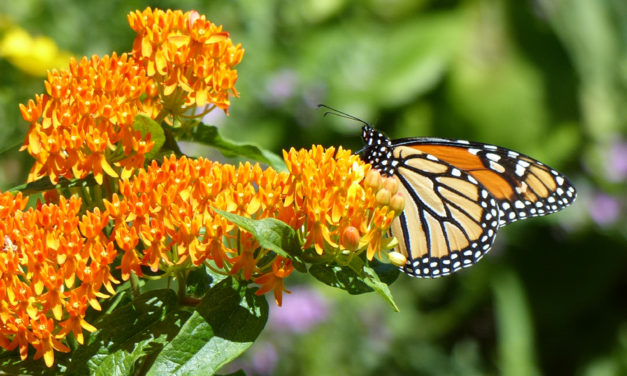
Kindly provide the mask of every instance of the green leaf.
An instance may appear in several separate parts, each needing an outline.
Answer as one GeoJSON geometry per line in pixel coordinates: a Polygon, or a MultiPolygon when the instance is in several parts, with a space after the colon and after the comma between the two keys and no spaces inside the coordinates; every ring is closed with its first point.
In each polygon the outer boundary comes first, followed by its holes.
{"type": "Polygon", "coordinates": [[[151,135],[151,139],[154,143],[153,148],[145,156],[147,160],[153,159],[159,152],[166,141],[166,137],[163,128],[159,124],[149,117],[140,114],[136,115],[133,124],[133,129],[140,131],[144,140],[149,133],[151,135]]]}
{"type": "Polygon", "coordinates": [[[333,265],[327,264],[314,264],[309,268],[309,272],[317,279],[326,284],[346,291],[350,294],[356,295],[374,291],[373,289],[366,285],[352,269],[346,266],[333,265]]]}
{"type": "Polygon", "coordinates": [[[58,184],[53,184],[47,175],[35,181],[23,184],[10,188],[9,191],[14,192],[21,192],[25,195],[29,195],[54,189],[58,189],[80,187],[94,186],[97,185],[92,174],[83,179],[74,179],[70,180],[63,178],[59,178],[58,184]]]}
{"type": "Polygon", "coordinates": [[[268,314],[268,305],[264,297],[255,295],[253,290],[240,286],[232,277],[224,280],[210,290],[174,339],[166,345],[154,362],[147,375],[213,375],[224,365],[234,359],[251,346],[265,325],[268,314]]]}
{"type": "Polygon", "coordinates": [[[228,140],[222,137],[219,133],[217,127],[208,125],[199,122],[193,126],[190,135],[182,135],[179,139],[184,140],[193,141],[217,148],[225,157],[234,157],[238,156],[258,161],[263,163],[279,171],[285,171],[286,167],[281,157],[269,151],[261,149],[256,146],[248,144],[243,144],[228,140]]]}
{"type": "Polygon", "coordinates": [[[176,294],[169,289],[151,291],[140,296],[130,303],[117,308],[111,313],[93,324],[101,330],[90,335],[86,344],[79,347],[70,354],[65,354],[58,360],[62,364],[67,364],[69,374],[116,375],[127,375],[132,374],[141,368],[159,353],[159,352],[177,333],[190,316],[189,312],[177,310],[178,302],[176,294]]]}
{"type": "Polygon", "coordinates": [[[356,295],[375,291],[385,299],[392,307],[395,311],[399,310],[386,283],[390,284],[395,281],[399,274],[398,269],[392,266],[388,267],[376,260],[372,261],[374,267],[366,266],[361,258],[356,257],[351,260],[351,265],[346,266],[323,264],[314,264],[309,268],[309,272],[316,278],[327,285],[341,289],[346,291],[350,294],[356,295]]]}
{"type": "Polygon", "coordinates": [[[252,234],[256,239],[261,247],[272,251],[284,257],[296,260],[295,267],[299,260],[299,254],[301,249],[299,240],[295,230],[280,220],[273,218],[266,218],[258,220],[248,218],[214,208],[213,209],[219,214],[236,225],[252,234]]]}
{"type": "Polygon", "coordinates": [[[498,335],[499,365],[504,374],[511,375],[540,375],[541,373],[538,368],[536,356],[536,345],[533,338],[534,328],[529,304],[527,300],[522,282],[515,272],[507,268],[503,268],[493,275],[491,281],[494,299],[494,312],[498,335]]]}
{"type": "Polygon", "coordinates": [[[381,281],[378,275],[375,270],[371,268],[366,266],[363,270],[367,276],[363,280],[365,284],[371,288],[380,295],[391,305],[393,309],[397,312],[400,310],[394,300],[388,285],[381,281]]]}
{"type": "Polygon", "coordinates": [[[398,267],[397,267],[389,263],[380,262],[376,258],[369,262],[370,267],[375,271],[381,281],[390,286],[394,281],[395,282],[398,277],[401,273],[398,267]]]}
{"type": "Polygon", "coordinates": [[[201,266],[191,271],[188,275],[186,280],[187,294],[197,297],[200,297],[205,295],[211,286],[216,284],[220,281],[215,281],[216,276],[220,278],[220,280],[225,278],[224,274],[218,276],[207,267],[201,264],[201,266]]]}

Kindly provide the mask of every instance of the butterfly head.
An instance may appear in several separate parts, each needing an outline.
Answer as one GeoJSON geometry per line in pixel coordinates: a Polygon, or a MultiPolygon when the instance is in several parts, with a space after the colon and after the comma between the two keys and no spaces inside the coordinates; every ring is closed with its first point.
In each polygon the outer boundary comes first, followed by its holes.
{"type": "Polygon", "coordinates": [[[363,160],[371,165],[380,172],[385,175],[392,176],[395,170],[394,164],[391,163],[394,149],[392,142],[385,134],[376,130],[367,122],[354,116],[325,105],[321,104],[318,107],[327,109],[323,116],[330,114],[360,122],[362,125],[362,137],[366,145],[355,154],[363,153],[363,160]]]}
{"type": "Polygon", "coordinates": [[[384,134],[367,125],[362,126],[362,137],[366,145],[363,149],[363,157],[364,161],[371,164],[376,169],[383,174],[388,176],[393,175],[395,167],[390,161],[392,160],[393,150],[392,141],[384,134]]]}

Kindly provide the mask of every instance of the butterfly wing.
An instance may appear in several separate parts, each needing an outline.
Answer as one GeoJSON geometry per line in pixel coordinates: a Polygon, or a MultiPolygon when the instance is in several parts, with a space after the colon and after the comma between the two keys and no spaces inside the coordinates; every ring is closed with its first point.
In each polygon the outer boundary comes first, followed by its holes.
{"type": "Polygon", "coordinates": [[[491,247],[498,228],[520,219],[548,214],[560,210],[574,201],[576,196],[575,189],[564,175],[534,159],[508,149],[486,144],[435,138],[412,138],[392,140],[365,124],[361,133],[366,145],[362,151],[364,159],[383,174],[396,176],[400,182],[400,191],[406,199],[404,212],[392,223],[391,232],[399,241],[398,251],[407,256],[407,264],[401,269],[409,275],[420,277],[439,277],[476,263],[491,247]]]}
{"type": "Polygon", "coordinates": [[[406,199],[404,212],[392,223],[391,232],[399,241],[398,251],[404,254],[408,259],[403,271],[412,276],[429,278],[447,275],[477,262],[491,248],[499,223],[499,211],[496,201],[485,187],[471,175],[432,155],[410,146],[395,146],[392,152],[393,156],[394,174],[401,182],[399,190],[406,199]]]}
{"type": "Polygon", "coordinates": [[[565,176],[554,169],[532,158],[509,149],[481,143],[434,138],[419,138],[417,139],[404,139],[392,141],[394,146],[408,148],[430,154],[456,167],[470,175],[480,182],[491,194],[497,201],[501,213],[500,224],[502,226],[524,218],[544,215],[558,211],[571,204],[576,199],[576,190],[565,176]]]}

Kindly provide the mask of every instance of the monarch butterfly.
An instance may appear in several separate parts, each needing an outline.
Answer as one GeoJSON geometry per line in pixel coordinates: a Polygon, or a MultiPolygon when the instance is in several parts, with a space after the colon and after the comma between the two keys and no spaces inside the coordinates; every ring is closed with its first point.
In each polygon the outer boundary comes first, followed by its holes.
{"type": "Polygon", "coordinates": [[[491,249],[498,228],[521,219],[549,214],[558,211],[571,204],[576,198],[575,188],[563,174],[528,156],[505,148],[482,143],[429,137],[396,139],[392,140],[363,120],[321,104],[331,111],[325,112],[359,121],[363,124],[362,137],[366,145],[358,153],[363,153],[363,159],[384,175],[396,177],[399,181],[399,191],[405,196],[405,209],[393,222],[390,230],[399,242],[398,251],[408,259],[401,270],[412,277],[433,278],[447,275],[474,264],[491,249]]]}

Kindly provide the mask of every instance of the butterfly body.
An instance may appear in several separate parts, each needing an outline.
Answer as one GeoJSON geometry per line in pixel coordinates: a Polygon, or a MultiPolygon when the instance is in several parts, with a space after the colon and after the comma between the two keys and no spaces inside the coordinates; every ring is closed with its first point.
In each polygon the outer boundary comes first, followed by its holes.
{"type": "Polygon", "coordinates": [[[498,228],[515,221],[529,217],[545,215],[562,209],[572,203],[576,196],[575,189],[565,176],[540,162],[523,154],[497,146],[467,141],[436,138],[408,138],[393,140],[364,123],[362,137],[366,145],[363,149],[363,159],[384,175],[398,177],[400,190],[407,200],[403,213],[393,222],[391,232],[399,241],[398,250],[407,257],[407,264],[401,269],[407,274],[418,277],[431,278],[443,276],[474,264],[491,248],[498,228]]]}

